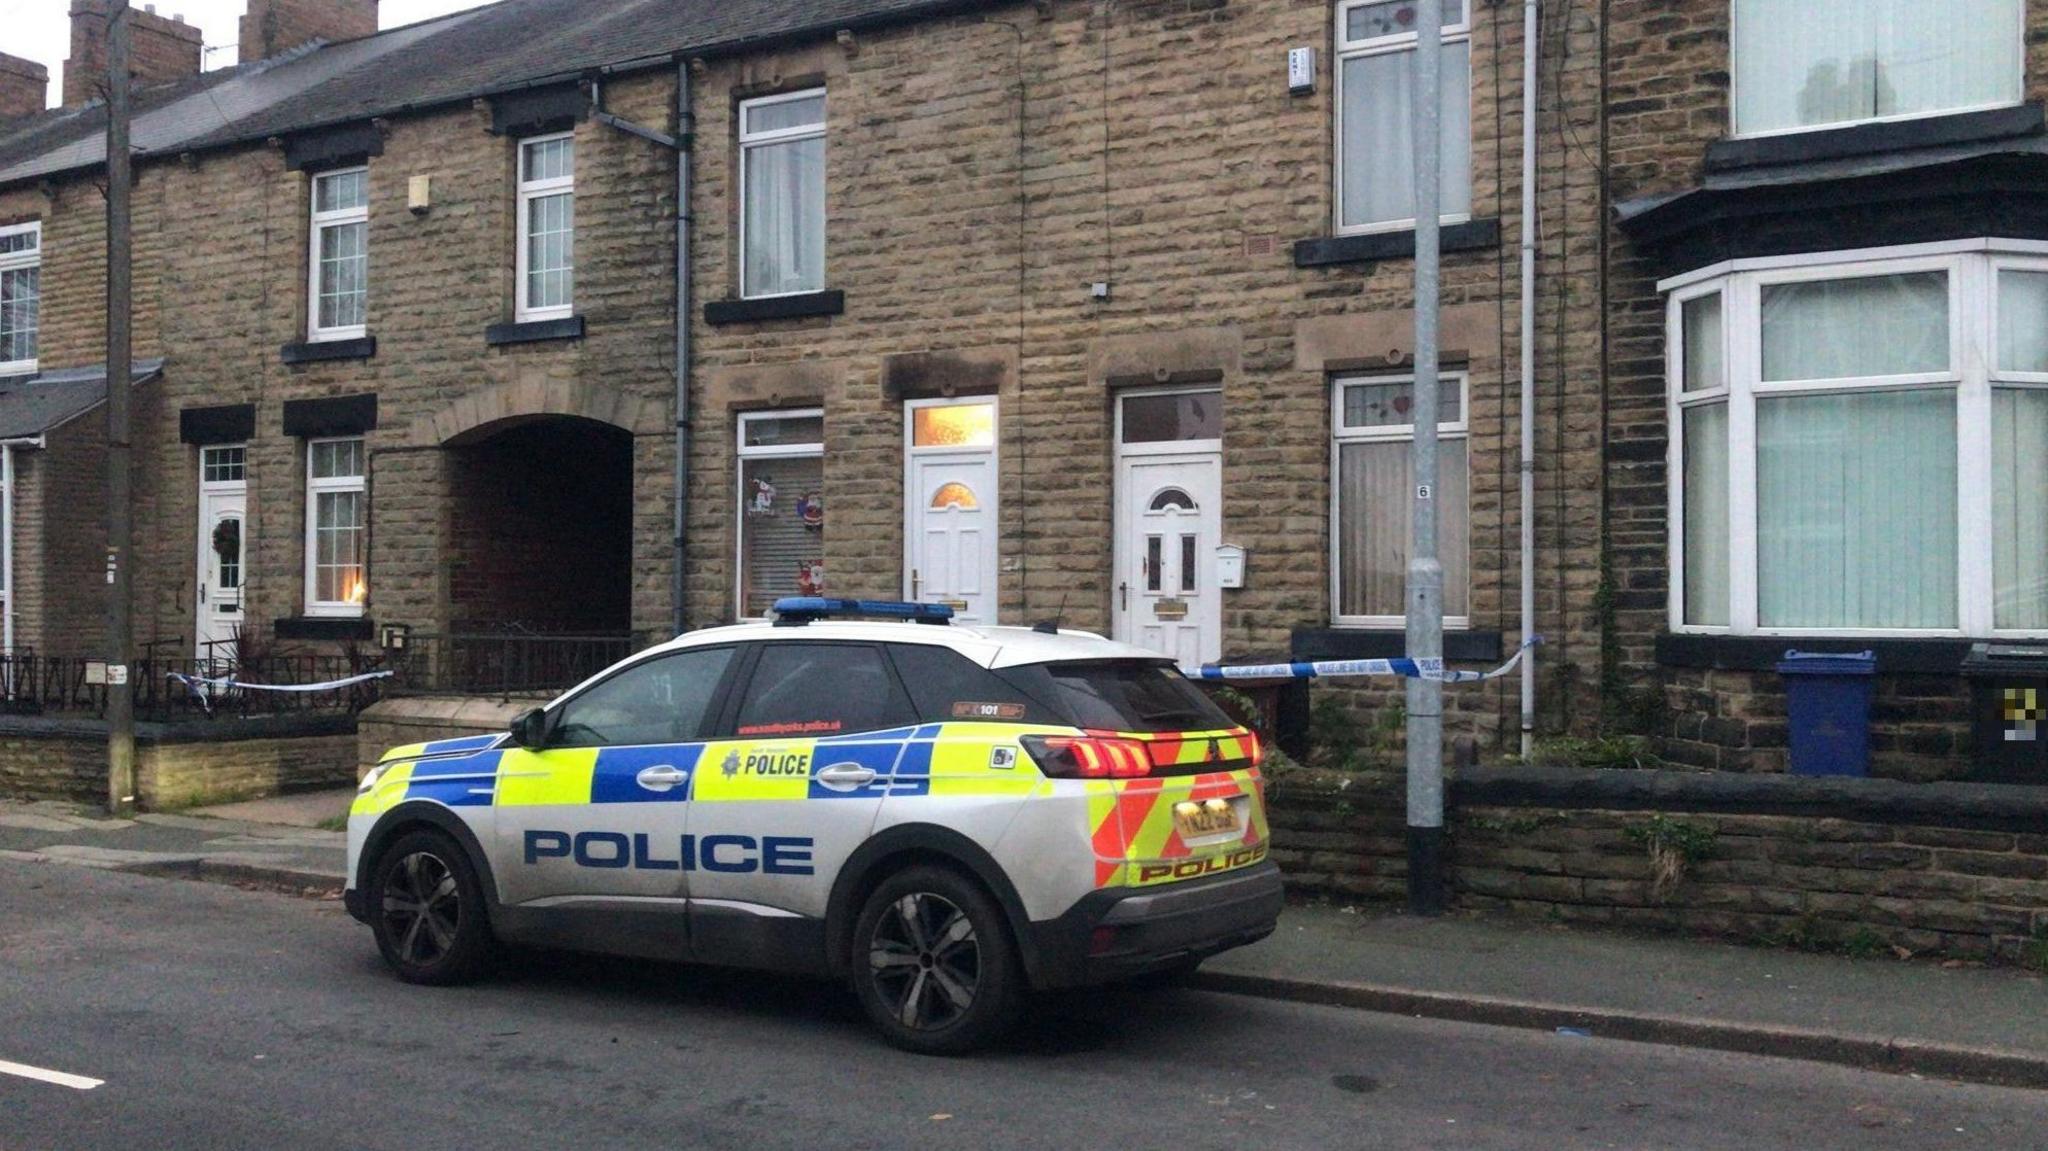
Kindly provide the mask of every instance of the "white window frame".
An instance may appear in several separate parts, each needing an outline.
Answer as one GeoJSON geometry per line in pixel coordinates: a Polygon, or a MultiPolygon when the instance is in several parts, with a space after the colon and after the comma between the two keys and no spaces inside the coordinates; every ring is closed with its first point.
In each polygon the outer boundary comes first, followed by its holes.
{"type": "MultiPolygon", "coordinates": [[[[2022,106],[2025,102],[2025,76],[2028,55],[2023,48],[2021,56],[2020,94],[2013,100],[1964,105],[1936,110],[1829,122],[1824,124],[1745,132],[1735,122],[1735,110],[1741,107],[1738,89],[1742,82],[1742,67],[1736,58],[1735,46],[1739,41],[1735,26],[1740,18],[1739,6],[1731,0],[1729,7],[1730,19],[1729,46],[1730,106],[1731,139],[1757,139],[1829,131],[1867,124],[1896,123],[2022,106]]],[[[2015,4],[2016,26],[2011,32],[2024,46],[2027,35],[2027,0],[2020,0],[2015,4]]]]}
{"type": "Polygon", "coordinates": [[[356,166],[314,173],[310,182],[308,202],[310,221],[308,276],[308,340],[316,342],[361,338],[367,334],[367,324],[320,327],[321,277],[325,233],[328,228],[352,224],[363,224],[365,231],[365,321],[367,317],[368,280],[367,258],[368,222],[368,166],[356,166]],[[320,182],[331,178],[356,174],[363,176],[365,192],[363,206],[323,212],[318,209],[320,182]]]}
{"type": "MultiPolygon", "coordinates": [[[[1419,45],[1419,31],[1352,41],[1348,36],[1348,15],[1353,9],[1379,3],[1385,0],[1340,0],[1336,7],[1333,41],[1337,47],[1333,64],[1331,121],[1333,140],[1332,200],[1335,235],[1351,235],[1411,231],[1416,227],[1416,218],[1346,226],[1343,199],[1345,164],[1343,121],[1345,63],[1350,59],[1412,51],[1419,45]]],[[[1464,0],[1461,23],[1445,25],[1441,32],[1445,46],[1472,41],[1472,6],[1480,0],[1464,0]]],[[[1443,214],[1439,220],[1446,225],[1466,223],[1473,218],[1469,212],[1443,214]]],[[[1472,142],[1466,141],[1469,156],[1472,142]]]]}
{"type": "Polygon", "coordinates": [[[358,618],[365,614],[366,604],[346,601],[324,601],[317,598],[318,580],[318,495],[353,492],[362,495],[364,547],[362,580],[367,593],[369,578],[368,536],[370,515],[368,492],[369,451],[366,436],[352,435],[325,437],[305,441],[306,463],[304,590],[305,615],[311,617],[358,618]],[[320,444],[355,442],[362,446],[362,473],[356,476],[318,478],[314,476],[315,449],[320,444]]]}
{"type": "Polygon", "coordinates": [[[1667,465],[1669,569],[1668,624],[1674,633],[1857,638],[2048,638],[2048,629],[1996,629],[1991,415],[1993,387],[2048,387],[2048,373],[1998,372],[1996,284],[2001,269],[2048,272],[2048,243],[1991,239],[1726,262],[1660,283],[1667,296],[1667,465]],[[1953,392],[1957,415],[1957,611],[1955,628],[1774,628],[1759,625],[1756,444],[1756,403],[1759,397],[1941,389],[1953,392]],[[1946,272],[1950,289],[1950,371],[1873,378],[1765,383],[1761,379],[1761,296],[1763,287],[1781,283],[1904,274],[1936,270],[1946,272]],[[1684,460],[1681,416],[1683,409],[1722,398],[1728,405],[1729,624],[1725,628],[1685,622],[1684,460]],[[1723,292],[1723,357],[1727,370],[1726,390],[1683,393],[1683,307],[1688,301],[1723,292]]]}
{"type": "MultiPolygon", "coordinates": [[[[0,272],[35,269],[39,271],[43,263],[42,226],[40,220],[22,224],[0,227],[0,237],[34,235],[36,245],[29,251],[0,254],[0,272]]],[[[0,362],[0,377],[31,374],[38,370],[39,355],[27,358],[0,362]]],[[[40,306],[38,312],[38,351],[40,343],[40,306]]],[[[38,273],[38,297],[40,300],[40,277],[38,273]]]]}
{"type": "MultiPolygon", "coordinates": [[[[807,295],[823,289],[825,281],[825,268],[821,261],[819,287],[792,292],[751,294],[746,291],[747,280],[746,259],[748,231],[746,173],[748,152],[757,147],[826,136],[830,115],[828,99],[825,113],[816,124],[769,131],[751,132],[746,129],[750,109],[815,98],[825,99],[828,91],[823,86],[804,90],[749,99],[741,101],[736,112],[740,155],[737,176],[739,214],[738,245],[739,290],[743,299],[766,299],[797,295],[807,295]]],[[[826,223],[829,232],[829,214],[826,223]]]]}
{"type": "MultiPolygon", "coordinates": [[[[1405,615],[1347,615],[1342,612],[1341,547],[1341,455],[1343,446],[1368,443],[1413,443],[1415,424],[1348,429],[1344,423],[1344,390],[1347,385],[1415,383],[1414,372],[1353,371],[1331,377],[1329,388],[1331,442],[1329,462],[1328,539],[1329,604],[1332,627],[1381,630],[1405,626],[1405,615]]],[[[1440,380],[1457,383],[1460,394],[1459,420],[1439,422],[1439,441],[1467,441],[1467,525],[1470,533],[1470,374],[1467,369],[1440,371],[1440,380]]],[[[1470,628],[1470,615],[1445,616],[1444,627],[1457,631],[1470,628]]],[[[1468,538],[1468,610],[1471,594],[1468,538]]]]}
{"type": "Polygon", "coordinates": [[[566,193],[572,198],[570,234],[572,254],[577,227],[574,214],[574,132],[567,131],[521,138],[516,142],[515,157],[517,188],[515,271],[515,320],[522,323],[571,318],[574,314],[575,288],[573,274],[575,263],[573,254],[569,265],[572,276],[569,302],[558,306],[535,307],[529,304],[529,280],[530,246],[529,241],[530,207],[534,200],[566,193]],[[526,174],[527,151],[530,146],[564,139],[571,140],[572,153],[571,174],[565,177],[529,181],[526,174]]]}
{"type": "Polygon", "coordinates": [[[751,423],[775,420],[813,418],[824,419],[823,407],[766,409],[739,413],[735,427],[736,454],[733,467],[732,510],[734,529],[734,615],[737,620],[758,620],[766,617],[745,615],[745,507],[746,493],[743,487],[746,461],[763,459],[824,458],[823,441],[767,445],[747,445],[747,428],[751,423]]]}

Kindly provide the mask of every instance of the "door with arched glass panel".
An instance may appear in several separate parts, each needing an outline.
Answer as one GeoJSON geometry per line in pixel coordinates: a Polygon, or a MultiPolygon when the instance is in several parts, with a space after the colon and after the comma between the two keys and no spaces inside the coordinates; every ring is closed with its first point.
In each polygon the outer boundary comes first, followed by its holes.
{"type": "Polygon", "coordinates": [[[1187,665],[1216,660],[1221,656],[1221,603],[1214,559],[1221,537],[1221,393],[1214,390],[1127,394],[1119,400],[1115,618],[1117,639],[1166,654],[1187,665]]]}
{"type": "Polygon", "coordinates": [[[996,623],[995,581],[998,549],[996,402],[991,396],[965,400],[912,401],[906,408],[907,437],[905,593],[911,601],[946,604],[962,623],[996,623]]]}

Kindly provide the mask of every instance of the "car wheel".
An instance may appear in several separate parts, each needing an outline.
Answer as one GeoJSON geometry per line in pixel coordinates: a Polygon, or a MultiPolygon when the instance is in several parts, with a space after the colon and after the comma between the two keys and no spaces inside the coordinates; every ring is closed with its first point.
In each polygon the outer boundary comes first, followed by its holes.
{"type": "Polygon", "coordinates": [[[401,835],[380,856],[372,874],[368,894],[374,932],[381,954],[401,979],[418,984],[447,985],[473,980],[484,971],[494,948],[481,884],[466,854],[454,840],[438,831],[420,830],[401,835]]]}
{"type": "Polygon", "coordinates": [[[1024,987],[1021,967],[1001,909],[981,887],[954,871],[921,865],[889,877],[868,897],[855,927],[854,980],[863,1007],[889,1043],[908,1050],[928,1054],[959,1054],[981,1047],[1007,1033],[1021,1009],[1024,987]]]}

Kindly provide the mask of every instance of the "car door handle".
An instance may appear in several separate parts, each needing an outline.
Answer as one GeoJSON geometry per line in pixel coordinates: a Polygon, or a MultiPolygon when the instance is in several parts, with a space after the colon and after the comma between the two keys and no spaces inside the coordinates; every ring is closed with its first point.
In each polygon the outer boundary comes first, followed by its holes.
{"type": "Polygon", "coordinates": [[[869,784],[877,778],[878,772],[871,768],[851,763],[842,763],[825,767],[818,772],[817,778],[820,783],[837,790],[852,790],[869,784]]]}
{"type": "Polygon", "coordinates": [[[645,768],[637,774],[636,781],[642,788],[657,792],[670,790],[688,781],[688,773],[672,765],[658,765],[645,768]]]}

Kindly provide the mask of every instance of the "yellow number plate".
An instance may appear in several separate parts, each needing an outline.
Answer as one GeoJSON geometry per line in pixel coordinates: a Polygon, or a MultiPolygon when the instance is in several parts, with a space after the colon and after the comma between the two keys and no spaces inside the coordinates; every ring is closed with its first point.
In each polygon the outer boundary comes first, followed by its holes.
{"type": "Polygon", "coordinates": [[[1175,805],[1174,813],[1177,829],[1183,839],[1196,839],[1240,832],[1241,826],[1236,808],[1227,799],[1217,798],[1205,802],[1183,801],[1175,805]]]}

